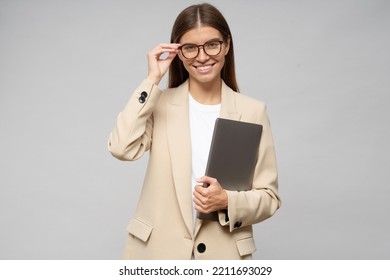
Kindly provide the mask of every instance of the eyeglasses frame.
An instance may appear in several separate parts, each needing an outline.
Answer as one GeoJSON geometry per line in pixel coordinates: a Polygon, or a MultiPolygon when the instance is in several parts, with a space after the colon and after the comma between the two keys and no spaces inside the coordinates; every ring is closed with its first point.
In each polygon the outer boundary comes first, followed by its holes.
{"type": "Polygon", "coordinates": [[[212,40],[207,42],[202,45],[200,45],[189,43],[184,44],[179,47],[179,49],[184,58],[189,59],[195,59],[199,54],[201,46],[203,50],[206,55],[211,56],[216,56],[220,54],[222,50],[222,46],[225,41],[226,40],[212,40]],[[185,56],[182,50],[182,47],[188,45],[193,45],[197,47],[197,53],[194,57],[188,58],[185,56]],[[220,44],[220,48],[218,53],[214,55],[212,55],[208,54],[204,47],[206,45],[210,43],[214,43],[217,42],[220,44]]]}

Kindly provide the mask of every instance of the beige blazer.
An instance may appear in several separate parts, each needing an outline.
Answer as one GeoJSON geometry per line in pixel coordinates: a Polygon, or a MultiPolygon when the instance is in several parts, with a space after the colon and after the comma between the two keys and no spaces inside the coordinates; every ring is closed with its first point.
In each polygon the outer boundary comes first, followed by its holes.
{"type": "Polygon", "coordinates": [[[128,236],[124,257],[130,259],[251,259],[253,253],[256,249],[252,231],[252,225],[271,217],[280,206],[280,200],[278,195],[277,174],[274,146],[265,105],[261,102],[233,91],[224,82],[222,86],[221,117],[230,119],[263,124],[263,131],[253,184],[251,191],[242,192],[228,191],[228,210],[219,212],[219,221],[204,221],[197,219],[193,225],[191,173],[191,142],[189,128],[188,81],[177,88],[162,90],[148,80],[144,80],[134,92],[128,103],[118,117],[116,125],[110,135],[108,146],[112,155],[121,160],[135,160],[141,157],[146,151],[150,152],[146,174],[136,211],[127,228],[128,236]]]}

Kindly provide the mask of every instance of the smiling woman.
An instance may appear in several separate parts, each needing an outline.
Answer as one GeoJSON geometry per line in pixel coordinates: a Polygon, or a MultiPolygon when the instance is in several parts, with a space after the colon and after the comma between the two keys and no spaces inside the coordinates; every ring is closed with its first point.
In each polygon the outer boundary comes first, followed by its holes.
{"type": "Polygon", "coordinates": [[[179,14],[173,26],[170,43],[162,43],[153,48],[148,54],[148,75],[135,91],[123,111],[119,114],[116,125],[109,137],[109,149],[112,155],[122,160],[135,160],[141,157],[145,152],[150,151],[149,164],[137,209],[128,226],[128,238],[124,257],[130,259],[251,259],[255,248],[252,226],[272,216],[280,206],[274,146],[265,105],[262,102],[237,93],[238,89],[235,75],[233,41],[228,24],[222,15],[214,6],[207,4],[190,6],[179,14]],[[263,125],[263,132],[252,184],[248,187],[249,191],[226,191],[216,178],[204,176],[215,121],[218,117],[263,125]],[[219,220],[213,221],[199,219],[196,212],[206,214],[217,211],[219,220]],[[169,89],[161,90],[158,85],[169,69],[169,89]],[[204,184],[210,187],[204,188],[204,184]]]}

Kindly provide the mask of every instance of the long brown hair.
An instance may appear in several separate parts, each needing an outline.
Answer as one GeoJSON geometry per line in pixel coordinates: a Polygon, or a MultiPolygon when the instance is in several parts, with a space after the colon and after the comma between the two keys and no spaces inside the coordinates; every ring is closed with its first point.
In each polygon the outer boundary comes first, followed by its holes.
{"type": "MultiPolygon", "coordinates": [[[[183,35],[188,31],[200,25],[212,27],[218,30],[222,35],[224,42],[230,42],[230,48],[228,53],[225,58],[225,64],[221,71],[221,77],[229,87],[238,92],[238,85],[236,79],[235,71],[234,54],[233,41],[229,27],[225,19],[219,10],[210,4],[204,3],[205,4],[192,5],[182,11],[175,20],[172,30],[171,37],[171,43],[178,43],[183,35]]],[[[178,56],[176,56],[172,62],[169,69],[169,82],[168,87],[170,88],[179,86],[188,79],[189,75],[178,56]]]]}

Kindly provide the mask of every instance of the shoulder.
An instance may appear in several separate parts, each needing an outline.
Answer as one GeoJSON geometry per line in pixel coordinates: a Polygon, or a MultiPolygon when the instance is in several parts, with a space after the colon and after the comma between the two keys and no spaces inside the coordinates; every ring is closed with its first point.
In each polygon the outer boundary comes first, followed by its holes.
{"type": "Polygon", "coordinates": [[[186,92],[188,92],[188,89],[189,81],[187,80],[180,85],[176,87],[168,87],[163,90],[164,92],[169,93],[186,92]]]}
{"type": "Polygon", "coordinates": [[[184,82],[184,83],[177,87],[171,88],[167,88],[163,90],[163,95],[162,93],[163,99],[167,102],[169,102],[175,104],[180,104],[183,102],[185,102],[188,97],[188,81],[184,82]]]}
{"type": "Polygon", "coordinates": [[[260,109],[265,109],[266,105],[263,101],[247,95],[244,93],[239,93],[233,90],[224,83],[223,84],[223,90],[229,98],[233,99],[238,107],[243,109],[248,108],[246,109],[255,108],[260,109]]]}
{"type": "Polygon", "coordinates": [[[236,96],[238,103],[244,106],[254,107],[261,108],[265,108],[266,106],[266,104],[262,101],[250,96],[246,95],[242,93],[236,93],[236,96]]]}
{"type": "Polygon", "coordinates": [[[262,101],[250,96],[246,95],[242,93],[238,93],[234,91],[230,88],[225,85],[223,89],[225,100],[225,104],[229,111],[234,111],[240,115],[242,121],[261,123],[266,122],[267,117],[267,113],[266,104],[262,101]]]}
{"type": "MultiPolygon", "coordinates": [[[[188,97],[187,94],[188,90],[185,90],[185,84],[180,85],[179,87],[171,88],[162,88],[161,86],[153,84],[149,82],[151,85],[150,87],[154,89],[148,92],[148,96],[147,100],[154,100],[153,105],[153,114],[156,119],[160,115],[166,113],[167,105],[180,105],[185,104],[186,100],[188,101],[188,97]]],[[[139,89],[138,92],[142,92],[139,89]]]]}
{"type": "Polygon", "coordinates": [[[252,97],[246,95],[241,93],[236,93],[237,107],[239,112],[240,111],[241,112],[243,121],[244,120],[257,122],[255,123],[264,123],[265,119],[268,118],[267,115],[267,111],[266,104],[262,101],[252,97]]]}

